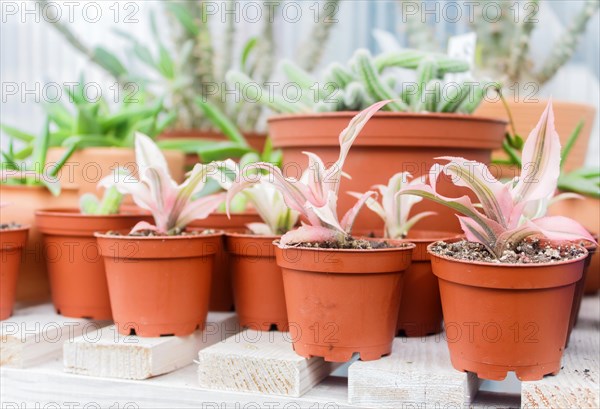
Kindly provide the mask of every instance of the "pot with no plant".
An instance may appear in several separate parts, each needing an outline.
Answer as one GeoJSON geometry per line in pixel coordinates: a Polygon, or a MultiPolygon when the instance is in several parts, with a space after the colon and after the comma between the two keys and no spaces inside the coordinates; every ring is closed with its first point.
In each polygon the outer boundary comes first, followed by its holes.
{"type": "MultiPolygon", "coordinates": [[[[1,263],[0,286],[0,320],[4,320],[8,318],[12,315],[16,297],[17,280],[21,263],[21,258],[22,250],[27,241],[29,227],[12,222],[0,224],[0,257],[1,263]]],[[[8,204],[0,203],[0,208],[3,208],[8,204]]]]}
{"type": "Polygon", "coordinates": [[[559,372],[568,329],[576,282],[581,278],[588,251],[572,242],[577,239],[594,240],[584,228],[573,220],[560,216],[538,217],[540,207],[544,207],[555,190],[560,171],[560,141],[554,127],[552,107],[550,103],[524,146],[523,159],[524,165],[520,177],[504,184],[496,180],[485,165],[462,158],[443,157],[447,165],[437,165],[430,171],[430,182],[404,189],[401,193],[421,196],[443,204],[456,211],[467,239],[433,243],[429,246],[434,274],[438,276],[448,342],[452,363],[456,369],[476,373],[480,379],[503,380],[508,371],[514,371],[520,380],[539,380],[545,375],[559,372]],[[436,185],[438,177],[443,174],[450,176],[455,183],[472,191],[477,197],[481,210],[476,207],[468,197],[450,198],[439,193],[436,185]]]}
{"type": "MultiPolygon", "coordinates": [[[[225,240],[233,281],[233,291],[238,319],[242,326],[265,331],[272,329],[287,331],[288,327],[282,272],[276,261],[275,252],[272,243],[295,226],[299,216],[297,212],[287,207],[281,193],[265,180],[245,189],[234,196],[228,195],[227,205],[228,215],[233,200],[241,195],[259,214],[262,222],[248,223],[245,231],[230,231],[225,233],[225,240]]],[[[234,181],[243,178],[260,178],[260,174],[253,172],[246,173],[245,168],[231,161],[223,162],[223,170],[234,175],[234,181]]],[[[224,174],[221,178],[223,187],[228,191],[232,185],[231,178],[224,174]]]]}
{"type": "MultiPolygon", "coordinates": [[[[368,198],[377,194],[369,190],[340,220],[337,215],[337,201],[342,168],[352,144],[361,130],[374,113],[389,101],[385,101],[373,105],[356,116],[339,136],[339,157],[331,167],[326,168],[321,158],[312,153],[307,153],[310,163],[301,180],[284,177],[280,168],[268,163],[258,163],[248,166],[248,170],[260,169],[269,173],[260,179],[269,182],[283,194],[285,202],[291,209],[298,212],[307,224],[283,235],[275,244],[276,261],[282,270],[290,333],[295,352],[304,357],[321,356],[327,361],[342,362],[350,360],[355,352],[364,360],[373,360],[390,353],[399,310],[403,271],[409,266],[414,245],[392,240],[378,240],[356,239],[351,236],[352,227],[358,213],[368,198]]],[[[244,178],[230,188],[228,194],[232,196],[249,185],[258,182],[257,178],[244,178]]]]}
{"type": "MultiPolygon", "coordinates": [[[[505,126],[505,121],[469,115],[482,100],[488,87],[495,87],[494,83],[470,79],[460,83],[443,80],[450,73],[465,73],[470,69],[467,62],[439,53],[430,53],[417,50],[405,50],[373,56],[366,49],[358,49],[347,65],[335,63],[325,69],[320,80],[289,61],[281,61],[281,68],[289,81],[301,89],[300,101],[290,102],[280,95],[269,96],[268,90],[260,91],[261,81],[255,82],[243,73],[230,71],[227,77],[228,84],[235,84],[248,98],[257,100],[279,115],[268,118],[269,132],[275,147],[284,150],[284,175],[295,177],[304,169],[304,151],[310,151],[320,156],[326,164],[337,160],[339,134],[358,111],[380,100],[393,100],[381,110],[390,112],[378,112],[365,127],[362,137],[355,144],[345,170],[353,179],[342,180],[339,201],[340,211],[345,212],[354,205],[353,199],[344,192],[351,191],[365,192],[376,181],[382,181],[401,171],[408,171],[417,176],[423,175],[435,162],[434,158],[442,155],[463,156],[486,163],[490,161],[492,150],[501,147],[505,126]],[[415,71],[417,81],[404,77],[406,69],[415,71]],[[376,166],[385,162],[388,166],[376,166]],[[317,84],[327,84],[319,88],[317,84]]],[[[423,220],[420,229],[429,230],[460,231],[460,227],[450,211],[442,206],[424,201],[416,205],[416,212],[435,211],[441,216],[437,219],[423,220]]],[[[358,231],[383,227],[381,221],[373,214],[364,211],[355,222],[358,231]]],[[[458,189],[448,181],[442,181],[448,192],[458,194],[458,189]]]]}
{"type": "Polygon", "coordinates": [[[186,226],[194,219],[206,217],[224,200],[224,193],[210,195],[192,201],[192,197],[204,188],[206,180],[212,171],[210,166],[197,164],[182,184],[178,185],[171,177],[162,153],[150,138],[137,133],[135,143],[137,165],[139,169],[139,181],[125,170],[120,170],[100,183],[105,187],[115,186],[121,194],[131,194],[136,205],[150,212],[154,219],[154,226],[147,222],[140,222],[130,231],[96,233],[100,253],[104,260],[113,317],[119,333],[151,337],[166,335],[184,336],[204,327],[208,310],[210,283],[213,260],[221,239],[221,232],[210,231],[200,232],[186,232],[186,226]]]}
{"type": "Polygon", "coordinates": [[[9,139],[8,145],[0,157],[0,195],[3,202],[12,203],[0,212],[0,223],[7,224],[17,221],[22,224],[30,226],[27,243],[23,249],[23,256],[17,284],[17,300],[27,302],[44,302],[50,298],[50,289],[45,259],[43,253],[42,237],[35,223],[35,211],[45,207],[77,207],[77,189],[61,186],[57,176],[66,162],[74,152],[74,148],[67,150],[61,158],[54,163],[47,158],[50,135],[49,125],[47,121],[44,130],[39,136],[20,135],[28,144],[22,149],[17,150],[13,143],[13,138],[9,139]]]}
{"type": "Polygon", "coordinates": [[[57,313],[69,317],[108,320],[112,318],[107,282],[103,258],[99,254],[97,243],[94,233],[102,231],[119,231],[132,228],[140,221],[151,222],[151,217],[134,207],[121,210],[122,195],[114,188],[105,189],[101,202],[92,194],[84,194],[80,199],[80,210],[71,208],[45,209],[36,212],[36,223],[43,236],[45,253],[51,288],[52,300],[57,313]]]}
{"type": "MultiPolygon", "coordinates": [[[[416,230],[412,227],[425,217],[434,216],[435,212],[424,212],[416,214],[409,218],[413,205],[421,201],[422,197],[407,195],[399,195],[400,190],[422,182],[421,177],[410,181],[411,175],[407,172],[400,172],[392,177],[386,185],[378,185],[374,186],[379,192],[382,198],[381,203],[373,198],[367,200],[366,205],[384,221],[384,238],[408,241],[416,245],[413,251],[411,264],[404,273],[401,302],[397,324],[397,334],[412,337],[424,336],[441,332],[443,317],[437,277],[432,273],[431,258],[427,251],[427,246],[435,241],[451,239],[457,237],[457,233],[428,230],[416,230]]],[[[361,194],[350,192],[353,197],[361,198],[361,194]]]]}

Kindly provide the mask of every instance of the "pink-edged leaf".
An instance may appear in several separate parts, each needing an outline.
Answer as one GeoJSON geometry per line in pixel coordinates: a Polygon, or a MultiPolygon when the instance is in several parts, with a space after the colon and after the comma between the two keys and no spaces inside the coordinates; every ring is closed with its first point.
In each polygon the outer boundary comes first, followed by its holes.
{"type": "Polygon", "coordinates": [[[505,250],[512,248],[526,238],[540,233],[540,229],[528,220],[523,224],[516,228],[508,230],[499,235],[495,245],[494,246],[493,251],[497,258],[501,258],[505,250]]]}
{"type": "MultiPolygon", "coordinates": [[[[386,219],[386,214],[384,209],[380,203],[375,199],[373,197],[369,197],[365,203],[367,207],[381,218],[385,223],[386,219]]],[[[351,196],[357,199],[362,199],[360,198],[364,195],[356,192],[346,192],[351,196]]],[[[378,187],[386,187],[382,185],[378,185],[378,187]]],[[[381,195],[381,189],[380,192],[381,195]]]]}
{"type": "Polygon", "coordinates": [[[552,101],[549,101],[537,125],[532,131],[526,141],[523,149],[521,173],[513,190],[513,195],[515,202],[530,201],[549,197],[555,192],[560,171],[561,149],[559,136],[555,128],[552,101]]]}
{"type": "Polygon", "coordinates": [[[353,143],[364,127],[374,114],[384,106],[391,102],[391,100],[387,100],[385,101],[381,101],[374,104],[357,114],[350,122],[346,128],[340,133],[339,137],[340,151],[338,159],[327,171],[325,179],[335,187],[333,189],[337,195],[339,189],[339,183],[344,163],[348,153],[353,143]]]}
{"type": "Polygon", "coordinates": [[[162,152],[150,137],[138,132],[135,135],[135,147],[136,163],[140,174],[144,173],[146,169],[151,167],[156,168],[161,168],[168,174],[169,172],[166,160],[162,152]]]}
{"type": "Polygon", "coordinates": [[[139,222],[134,226],[130,232],[130,234],[135,233],[141,231],[151,231],[163,234],[165,234],[168,232],[161,230],[156,226],[144,221],[140,221],[142,222],[139,222]]]}
{"type": "Polygon", "coordinates": [[[350,234],[354,223],[362,207],[366,204],[368,200],[377,197],[377,192],[373,191],[367,191],[362,195],[354,206],[346,212],[341,221],[341,226],[346,233],[346,234],[350,234]]]}
{"type": "Polygon", "coordinates": [[[457,198],[449,198],[439,194],[431,186],[424,184],[416,184],[401,190],[400,194],[407,194],[419,196],[430,200],[448,207],[469,218],[480,227],[485,233],[485,237],[488,237],[491,242],[495,242],[497,233],[504,230],[500,224],[488,218],[484,215],[477,211],[468,196],[464,196],[457,198]]]}
{"type": "Polygon", "coordinates": [[[472,219],[468,217],[456,215],[459,221],[462,229],[468,241],[477,242],[482,244],[492,252],[494,252],[494,247],[497,241],[497,234],[491,234],[479,224],[472,219]]]}
{"type": "Polygon", "coordinates": [[[582,200],[586,198],[582,195],[576,193],[570,192],[565,192],[557,195],[556,195],[550,199],[548,206],[551,206],[561,201],[566,200],[582,200]]]}
{"type": "Polygon", "coordinates": [[[308,168],[307,168],[302,177],[302,181],[308,186],[308,190],[310,193],[309,201],[315,206],[320,207],[324,206],[327,201],[327,191],[332,190],[328,183],[325,179],[326,175],[326,169],[324,164],[320,157],[310,152],[302,152],[308,156],[309,162],[308,168]]]}
{"type": "Polygon", "coordinates": [[[187,203],[179,215],[174,227],[182,229],[194,220],[206,218],[218,208],[222,204],[226,197],[226,193],[223,192],[196,199],[196,200],[187,203]]]}
{"type": "Polygon", "coordinates": [[[262,180],[272,184],[282,193],[285,203],[292,209],[306,216],[307,190],[307,188],[296,180],[291,178],[284,177],[280,169],[276,166],[270,163],[258,162],[245,167],[248,171],[255,170],[265,170],[269,172],[269,176],[259,177],[251,177],[253,178],[244,177],[234,183],[228,191],[227,200],[228,204],[233,198],[233,197],[241,191],[262,180]]]}
{"type": "Polygon", "coordinates": [[[469,188],[477,197],[486,216],[504,226],[508,226],[509,220],[513,207],[513,199],[509,188],[494,178],[485,164],[459,157],[439,157],[435,159],[450,161],[442,167],[442,172],[451,177],[453,184],[460,186],[469,188]]]}
{"type": "Polygon", "coordinates": [[[335,241],[340,238],[340,232],[321,226],[309,226],[305,225],[288,232],[281,237],[279,247],[283,247],[297,245],[303,243],[335,241]]]}
{"type": "Polygon", "coordinates": [[[112,176],[107,176],[99,181],[98,187],[107,188],[113,186],[122,194],[130,194],[132,197],[135,204],[141,208],[152,212],[155,207],[151,193],[147,185],[143,184],[139,180],[132,176],[130,172],[124,168],[114,169],[112,176]]]}
{"type": "Polygon", "coordinates": [[[145,173],[141,176],[141,183],[146,186],[149,191],[151,202],[151,212],[154,218],[157,227],[161,230],[170,231],[170,226],[174,226],[175,222],[178,218],[178,212],[175,212],[173,208],[175,204],[177,191],[176,190],[176,185],[165,170],[159,167],[150,167],[145,169],[145,173]]]}
{"type": "Polygon", "coordinates": [[[563,216],[548,216],[532,220],[530,223],[536,227],[547,239],[560,241],[563,240],[569,241],[586,240],[596,243],[596,242],[592,236],[581,224],[574,220],[563,216]]]}
{"type": "Polygon", "coordinates": [[[319,207],[313,206],[308,207],[309,212],[307,212],[310,217],[311,211],[317,217],[315,218],[309,217],[309,222],[313,225],[319,226],[320,225],[325,225],[335,230],[344,231],[344,230],[338,219],[336,211],[337,207],[337,197],[334,192],[330,191],[329,190],[328,195],[327,203],[323,206],[319,207]]]}

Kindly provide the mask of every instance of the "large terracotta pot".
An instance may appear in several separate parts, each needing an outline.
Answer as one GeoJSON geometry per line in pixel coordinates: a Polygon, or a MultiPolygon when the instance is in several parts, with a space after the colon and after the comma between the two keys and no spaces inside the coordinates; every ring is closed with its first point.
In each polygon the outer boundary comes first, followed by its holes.
{"type": "Polygon", "coordinates": [[[209,298],[211,274],[215,254],[221,240],[221,233],[183,236],[149,237],[114,236],[96,233],[99,249],[105,263],[111,304],[114,320],[119,333],[125,335],[133,334],[144,337],[156,337],[168,335],[185,336],[205,327],[209,298]]]}
{"type": "Polygon", "coordinates": [[[438,333],[442,331],[443,316],[437,277],[432,273],[431,260],[427,248],[431,243],[442,240],[446,241],[457,237],[456,233],[414,230],[410,230],[406,241],[415,244],[412,256],[412,263],[404,272],[403,288],[397,324],[397,332],[408,337],[420,337],[438,333]]]}
{"type": "MultiPolygon", "coordinates": [[[[505,121],[455,114],[425,114],[378,112],[372,117],[354,143],[343,168],[353,179],[342,178],[338,209],[341,215],[355,204],[356,199],[347,194],[348,191],[365,192],[376,184],[386,183],[391,176],[400,171],[409,171],[415,176],[426,174],[439,156],[457,156],[489,164],[492,149],[500,148],[504,137],[505,121]]],[[[269,131],[274,147],[283,149],[283,171],[286,176],[299,177],[308,164],[307,157],[301,152],[306,151],[317,153],[328,166],[337,160],[339,153],[339,134],[358,112],[338,112],[332,113],[275,116],[269,119],[269,131]]],[[[429,218],[420,222],[419,228],[425,230],[460,231],[459,223],[452,210],[429,201],[423,201],[415,206],[414,212],[437,211],[440,218],[429,218]]],[[[361,212],[355,224],[356,231],[382,229],[383,223],[373,212],[361,212]]],[[[448,180],[440,180],[440,193],[452,196],[466,194],[465,190],[455,186],[448,180]]]]}
{"type": "MultiPolygon", "coordinates": [[[[229,256],[225,250],[224,241],[220,241],[215,256],[215,261],[212,273],[210,296],[210,311],[234,311],[234,304],[231,275],[229,264],[229,256]]],[[[188,229],[193,230],[203,230],[207,229],[220,230],[227,232],[239,232],[246,231],[247,224],[262,221],[256,212],[249,211],[244,213],[231,214],[231,220],[226,213],[216,212],[205,219],[194,221],[188,225],[188,229]]]]}
{"type": "MultiPolygon", "coordinates": [[[[179,138],[188,139],[199,139],[212,140],[216,142],[223,142],[228,140],[222,133],[213,131],[205,131],[189,129],[173,129],[165,132],[158,137],[159,140],[166,140],[179,138]]],[[[243,135],[250,146],[258,152],[262,152],[266,138],[266,134],[256,133],[244,133],[243,135]]],[[[197,154],[186,154],[185,164],[186,168],[190,168],[200,161],[197,154]]]]}
{"type": "MultiPolygon", "coordinates": [[[[572,218],[582,224],[587,230],[596,235],[600,232],[600,199],[590,197],[586,197],[582,200],[578,199],[571,199],[559,201],[551,206],[548,211],[549,215],[560,215],[572,218]]],[[[600,288],[600,252],[596,251],[592,257],[585,281],[584,289],[585,294],[595,294],[600,288]]]]}
{"type": "MultiPolygon", "coordinates": [[[[103,178],[110,175],[115,168],[123,167],[137,174],[137,167],[135,157],[135,152],[133,148],[106,147],[92,147],[76,151],[66,163],[59,173],[59,178],[63,186],[79,186],[79,194],[88,193],[98,194],[97,183],[103,178]]],[[[185,156],[183,152],[172,150],[164,150],[163,153],[167,161],[171,175],[176,182],[182,182],[184,178],[184,164],[185,156]]],[[[48,152],[48,163],[56,162],[64,153],[65,148],[51,148],[48,152]]],[[[129,197],[125,198],[130,201],[129,197]]]]}
{"type": "MultiPolygon", "coordinates": [[[[553,100],[553,104],[555,116],[555,125],[560,137],[562,146],[565,146],[566,142],[580,120],[585,121],[577,142],[573,147],[565,164],[564,168],[567,172],[582,167],[584,164],[590,137],[594,124],[596,108],[591,105],[553,100]]],[[[515,123],[516,131],[525,139],[535,127],[546,106],[548,101],[542,100],[536,102],[530,101],[524,102],[507,101],[515,123]]],[[[484,101],[475,113],[476,116],[491,117],[508,121],[508,116],[501,101],[495,102],[484,101]]],[[[512,166],[504,169],[500,176],[512,178],[520,173],[520,169],[512,166]]],[[[507,159],[506,154],[501,150],[496,150],[493,158],[502,159],[507,159]]]]}
{"type": "Polygon", "coordinates": [[[503,380],[509,371],[514,371],[521,381],[539,380],[546,374],[557,374],[560,369],[576,282],[581,278],[587,251],[579,259],[545,264],[503,264],[461,261],[433,253],[430,245],[428,249],[432,257],[433,273],[438,276],[447,338],[451,361],[456,370],[475,373],[480,379],[503,380]]]}
{"type": "Polygon", "coordinates": [[[112,319],[104,262],[99,253],[94,233],[130,229],[140,221],[152,222],[153,218],[138,211],[113,215],[83,215],[76,209],[48,209],[36,212],[36,223],[44,238],[44,245],[53,301],[57,313],[69,317],[103,320],[112,319]]]}
{"type": "Polygon", "coordinates": [[[414,245],[393,242],[402,247],[368,250],[339,250],[293,247],[283,249],[276,246],[275,251],[278,265],[282,268],[290,334],[295,352],[304,357],[318,356],[332,362],[348,362],[356,352],[362,360],[375,360],[386,354],[390,354],[395,333],[402,289],[403,272],[410,264],[414,245]]]}
{"type": "Polygon", "coordinates": [[[1,268],[0,275],[0,320],[4,320],[8,318],[12,315],[16,296],[17,279],[21,262],[22,249],[26,244],[29,226],[20,226],[19,228],[0,229],[0,264],[1,268]]]}
{"type": "Polygon", "coordinates": [[[226,246],[230,261],[230,265],[233,281],[233,289],[235,305],[240,325],[254,329],[266,331],[273,329],[281,331],[287,331],[288,323],[281,268],[277,265],[273,241],[279,237],[271,236],[261,236],[250,234],[226,233],[226,246]]]}
{"type": "Polygon", "coordinates": [[[31,186],[16,186],[0,184],[0,200],[11,205],[2,208],[0,212],[0,223],[7,223],[15,222],[30,226],[28,243],[23,249],[23,257],[17,287],[17,301],[37,302],[49,300],[50,290],[43,248],[42,236],[35,223],[35,212],[39,209],[46,207],[78,207],[78,196],[76,188],[63,187],[61,194],[57,197],[53,196],[45,187],[31,186]]]}

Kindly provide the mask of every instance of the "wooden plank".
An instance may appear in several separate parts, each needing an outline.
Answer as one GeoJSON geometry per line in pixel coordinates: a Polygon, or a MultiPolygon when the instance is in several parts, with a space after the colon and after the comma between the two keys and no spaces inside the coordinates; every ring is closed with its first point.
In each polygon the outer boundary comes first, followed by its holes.
{"type": "Polygon", "coordinates": [[[16,310],[14,315],[8,319],[1,322],[0,333],[0,366],[9,366],[21,368],[35,365],[61,355],[63,343],[84,334],[93,332],[109,323],[105,321],[101,322],[67,317],[57,314],[51,304],[45,304],[16,310]]]}
{"type": "Polygon", "coordinates": [[[114,325],[99,330],[84,337],[79,337],[70,342],[64,343],[64,368],[66,372],[90,376],[130,379],[145,379],[170,372],[188,365],[197,357],[198,351],[225,339],[229,335],[236,333],[239,329],[235,313],[217,312],[209,312],[205,331],[197,331],[193,334],[185,337],[168,337],[146,338],[120,335],[114,325]]]}
{"type": "Polygon", "coordinates": [[[263,332],[248,329],[227,339],[226,341],[200,351],[198,361],[198,381],[201,387],[212,389],[242,392],[251,392],[272,395],[278,395],[300,397],[336,369],[340,364],[326,362],[321,358],[306,359],[296,354],[293,350],[288,333],[276,332],[263,332]]]}
{"type": "Polygon", "coordinates": [[[197,366],[193,364],[170,373],[145,380],[134,380],[88,377],[64,372],[61,360],[55,360],[30,369],[0,368],[0,394],[3,407],[10,408],[36,407],[109,408],[186,408],[221,409],[226,408],[249,409],[265,408],[278,409],[312,408],[329,409],[348,409],[352,408],[347,402],[346,378],[327,378],[301,397],[290,397],[208,390],[201,388],[197,380],[197,366]]]}
{"type": "Polygon", "coordinates": [[[600,300],[599,296],[584,297],[578,323],[571,337],[570,343],[564,354],[562,362],[562,369],[558,375],[546,377],[540,381],[528,382],[521,382],[521,408],[545,408],[549,407],[564,408],[596,408],[600,407],[600,300]]]}
{"type": "Polygon", "coordinates": [[[363,407],[374,407],[389,408],[410,407],[427,408],[462,407],[471,401],[478,389],[479,383],[475,375],[458,372],[451,366],[447,345],[442,334],[421,338],[395,338],[393,346],[392,354],[377,361],[358,361],[349,366],[348,381],[349,403],[363,407]]]}

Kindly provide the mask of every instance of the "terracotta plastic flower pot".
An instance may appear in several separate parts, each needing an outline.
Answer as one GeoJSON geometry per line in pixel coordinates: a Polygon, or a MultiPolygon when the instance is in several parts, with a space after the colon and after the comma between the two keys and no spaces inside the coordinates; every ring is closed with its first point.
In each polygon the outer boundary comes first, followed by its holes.
{"type": "MultiPolygon", "coordinates": [[[[159,140],[180,139],[197,139],[212,140],[216,142],[221,142],[229,140],[221,133],[213,131],[206,131],[190,129],[174,129],[162,133],[158,138],[159,140]]],[[[245,133],[244,131],[243,135],[250,146],[258,152],[262,152],[263,150],[266,139],[266,134],[256,133],[245,133]]],[[[187,154],[185,158],[185,164],[186,168],[190,168],[200,161],[197,154],[187,154]]]]}
{"type": "Polygon", "coordinates": [[[296,353],[307,358],[317,356],[332,362],[347,362],[357,352],[362,360],[375,360],[390,353],[395,333],[401,296],[403,271],[410,265],[414,245],[398,242],[393,242],[401,247],[371,250],[337,250],[294,247],[282,249],[275,246],[277,262],[282,269],[291,340],[296,353]]]}
{"type": "MultiPolygon", "coordinates": [[[[555,116],[555,124],[557,131],[561,138],[561,145],[565,146],[568,139],[580,120],[584,120],[584,124],[579,137],[572,149],[565,164],[565,171],[572,171],[582,166],[585,161],[589,141],[594,125],[596,108],[592,105],[553,100],[555,116]]],[[[535,127],[548,102],[544,100],[534,101],[513,101],[509,99],[508,104],[517,130],[525,139],[535,127]]],[[[494,102],[484,101],[476,111],[474,115],[508,120],[508,115],[501,101],[494,102]]],[[[502,172],[496,172],[497,176],[511,178],[520,174],[520,168],[514,167],[502,167],[502,172]]],[[[500,159],[506,159],[506,155],[502,150],[494,151],[494,157],[500,159]]]]}
{"type": "Polygon", "coordinates": [[[156,337],[168,335],[184,336],[204,328],[208,309],[211,274],[214,256],[220,244],[222,234],[204,234],[183,236],[147,237],[116,236],[96,233],[101,256],[104,258],[113,317],[119,333],[125,335],[133,334],[144,337],[156,337]]]}
{"type": "Polygon", "coordinates": [[[542,264],[502,264],[461,261],[432,253],[430,244],[428,250],[432,257],[433,272],[438,277],[447,339],[451,359],[454,369],[476,373],[480,379],[501,380],[505,378],[508,371],[514,371],[519,379],[524,381],[537,380],[548,374],[557,374],[560,369],[576,282],[581,278],[587,252],[576,260],[542,264]]]}
{"type": "MultiPolygon", "coordinates": [[[[414,177],[428,173],[436,158],[442,156],[458,156],[489,164],[492,150],[500,148],[504,138],[506,122],[500,120],[456,114],[418,114],[412,113],[378,112],[366,125],[354,143],[343,170],[353,179],[342,179],[338,205],[340,215],[356,204],[356,199],[347,194],[348,191],[366,192],[375,184],[386,180],[399,171],[410,171],[414,177]]],[[[270,135],[274,146],[283,150],[283,173],[287,176],[298,178],[308,164],[307,157],[302,152],[307,151],[315,153],[322,158],[326,165],[334,164],[339,154],[339,134],[358,112],[337,112],[335,113],[285,115],[271,117],[268,122],[270,135]]],[[[460,226],[452,210],[430,201],[422,201],[414,206],[414,212],[436,211],[440,217],[425,219],[419,223],[419,229],[427,230],[460,232],[460,226]]],[[[383,223],[373,212],[361,212],[354,226],[355,231],[373,230],[382,231],[383,223]]],[[[452,197],[458,197],[468,192],[451,183],[449,179],[440,180],[440,193],[452,197]]]]}
{"type": "Polygon", "coordinates": [[[568,347],[572,331],[577,323],[582,300],[584,293],[586,279],[592,259],[597,249],[597,244],[589,242],[582,243],[588,252],[588,255],[585,261],[582,277],[576,283],[572,306],[571,309],[571,314],[569,320],[569,324],[565,347],[568,347]]]}
{"type": "MultiPolygon", "coordinates": [[[[224,241],[220,243],[215,256],[215,261],[212,273],[210,297],[210,303],[209,307],[210,311],[234,311],[234,305],[231,274],[229,266],[229,257],[225,249],[224,241]]],[[[207,229],[220,230],[227,232],[242,232],[247,230],[246,226],[248,223],[261,222],[260,218],[256,212],[249,211],[243,213],[231,214],[231,219],[228,218],[226,213],[214,213],[205,219],[192,221],[188,226],[188,230],[203,230],[207,229]]]]}
{"type": "Polygon", "coordinates": [[[397,326],[397,334],[412,337],[420,337],[438,333],[442,331],[443,316],[437,277],[432,273],[431,258],[427,250],[427,245],[440,240],[449,240],[457,237],[457,233],[414,230],[411,230],[406,240],[417,245],[413,250],[411,265],[404,271],[403,288],[397,326]]]}
{"type": "MultiPolygon", "coordinates": [[[[588,295],[596,294],[600,288],[600,252],[596,251],[593,255],[590,261],[590,264],[587,271],[586,278],[584,284],[584,294],[588,295]]],[[[599,234],[593,234],[594,238],[598,242],[599,238],[599,234]]]]}
{"type": "Polygon", "coordinates": [[[50,299],[50,288],[45,259],[43,253],[43,246],[42,237],[35,223],[35,212],[41,208],[50,207],[78,207],[78,196],[76,188],[67,188],[63,187],[60,196],[54,197],[45,187],[4,185],[0,184],[0,195],[2,202],[10,204],[0,210],[0,223],[7,223],[16,222],[30,226],[28,242],[23,249],[23,256],[17,286],[17,301],[32,302],[42,302],[50,299]]]}
{"type": "MultiPolygon", "coordinates": [[[[76,151],[66,163],[59,173],[59,178],[63,186],[78,186],[80,194],[87,193],[98,194],[97,184],[103,178],[110,175],[115,168],[123,167],[135,173],[137,168],[134,149],[117,147],[90,147],[76,151]]],[[[182,182],[185,174],[184,167],[185,156],[183,152],[174,150],[163,150],[169,169],[170,173],[175,181],[182,182]]],[[[48,152],[48,163],[56,162],[64,154],[65,148],[51,148],[48,152]]],[[[128,195],[124,200],[128,203],[133,203],[128,195]]]]}
{"type": "Polygon", "coordinates": [[[226,233],[226,247],[230,260],[230,265],[233,281],[233,290],[236,309],[240,325],[254,329],[266,331],[273,329],[287,332],[288,324],[282,274],[281,268],[277,265],[273,243],[279,237],[271,236],[261,236],[250,234],[226,233]]]}
{"type": "Polygon", "coordinates": [[[152,222],[152,217],[139,211],[125,211],[117,215],[83,215],[76,209],[49,209],[36,212],[36,223],[44,238],[44,248],[50,280],[53,305],[59,314],[69,317],[107,320],[112,318],[104,262],[99,253],[94,233],[99,232],[127,230],[132,228],[140,221],[152,222]]]}
{"type": "Polygon", "coordinates": [[[21,261],[22,250],[27,241],[29,226],[19,226],[21,227],[0,230],[0,305],[0,320],[4,320],[8,318],[12,315],[16,297],[17,280],[19,272],[21,261]]]}
{"type": "MultiPolygon", "coordinates": [[[[550,206],[548,211],[549,215],[560,215],[572,218],[582,224],[590,233],[597,234],[600,230],[600,199],[585,196],[583,200],[575,199],[562,200],[550,206]]],[[[596,294],[600,288],[600,252],[597,251],[593,256],[589,266],[585,282],[584,288],[584,294],[596,294]]]]}

